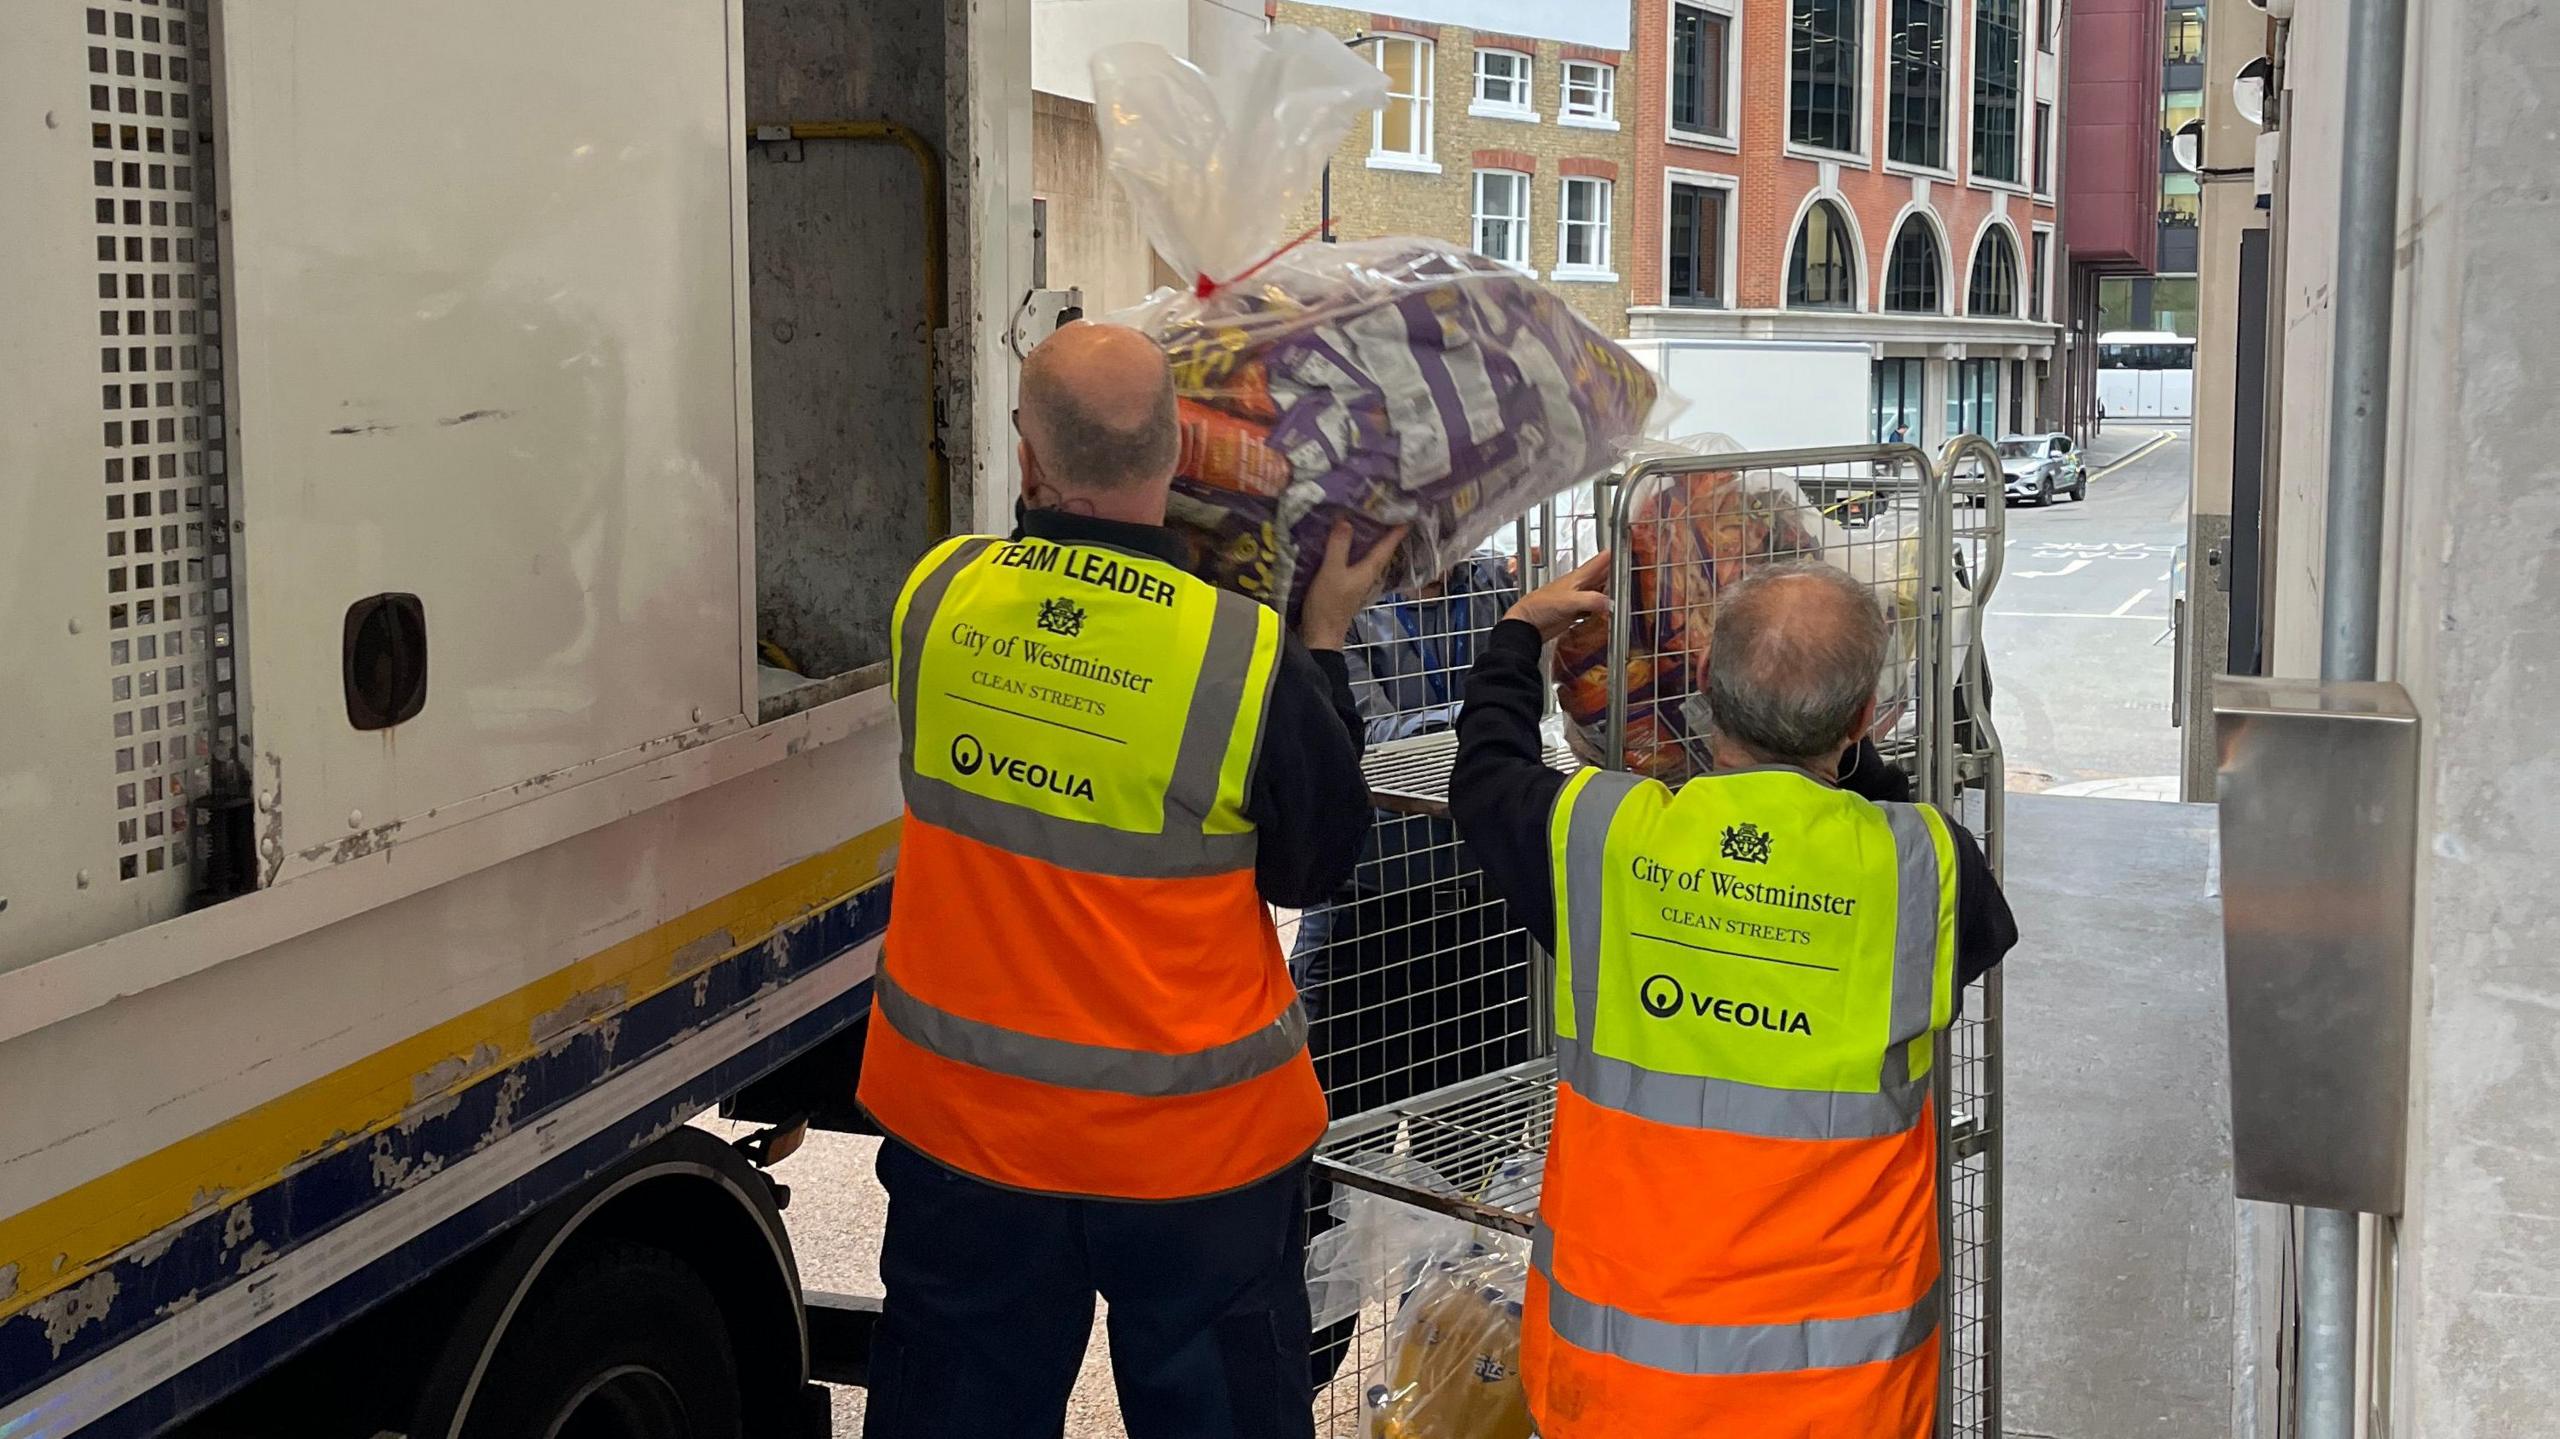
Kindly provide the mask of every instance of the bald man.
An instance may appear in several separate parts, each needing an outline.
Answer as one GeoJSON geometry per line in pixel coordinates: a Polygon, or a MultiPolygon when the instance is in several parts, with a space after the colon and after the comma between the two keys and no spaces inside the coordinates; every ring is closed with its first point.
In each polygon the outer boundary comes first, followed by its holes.
{"type": "Polygon", "coordinates": [[[1663,1439],[1701,1434],[1925,1439],[1935,1431],[1940,1299],[1931,1042],[1953,1020],[1960,991],[2005,956],[2017,932],[1994,876],[1968,833],[1921,805],[1861,738],[1873,724],[1888,623],[1864,585],[1822,564],[1770,567],[1719,596],[1706,675],[1714,769],[1678,790],[1613,771],[1558,775],[1540,762],[1541,647],[1606,610],[1607,554],[1514,605],[1471,673],[1451,789],[1453,818],[1494,886],[1556,958],[1557,1094],[1523,1321],[1522,1382],[1543,1439],[1663,1439]]]}
{"type": "Polygon", "coordinates": [[[877,1165],[890,1199],[881,1266],[888,1297],[873,1352],[865,1433],[872,1439],[1057,1437],[1101,1296],[1123,1418],[1132,1439],[1311,1435],[1304,1249],[1306,1162],[1327,1121],[1301,1011],[1268,908],[1316,904],[1349,878],[1368,824],[1360,720],[1340,648],[1394,548],[1393,536],[1356,561],[1340,528],[1291,636],[1273,611],[1192,577],[1185,542],[1163,525],[1178,448],[1174,391],[1163,354],[1135,330],[1085,323],[1061,329],[1024,361],[1016,419],[1023,479],[1018,526],[1010,537],[957,537],[928,553],[901,593],[892,633],[906,816],[859,1097],[886,1136],[877,1165]]]}

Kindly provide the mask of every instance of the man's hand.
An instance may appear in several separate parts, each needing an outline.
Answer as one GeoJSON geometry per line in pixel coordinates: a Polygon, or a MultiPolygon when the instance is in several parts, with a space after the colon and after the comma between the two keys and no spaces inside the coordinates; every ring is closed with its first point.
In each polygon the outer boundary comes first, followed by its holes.
{"type": "Polygon", "coordinates": [[[1337,521],[1329,535],[1325,561],[1302,597],[1298,637],[1309,650],[1341,650],[1360,611],[1379,593],[1384,572],[1409,528],[1402,525],[1384,534],[1357,563],[1350,558],[1352,527],[1348,521],[1337,521]]]}
{"type": "Polygon", "coordinates": [[[1606,590],[1612,561],[1610,552],[1603,550],[1572,571],[1519,599],[1504,617],[1524,621],[1536,627],[1544,641],[1552,642],[1580,623],[1607,616],[1610,605],[1606,590]]]}

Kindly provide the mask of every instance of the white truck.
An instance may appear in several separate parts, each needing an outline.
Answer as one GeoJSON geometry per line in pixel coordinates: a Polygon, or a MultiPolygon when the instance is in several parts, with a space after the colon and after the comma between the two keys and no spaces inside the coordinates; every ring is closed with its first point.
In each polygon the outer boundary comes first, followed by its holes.
{"type": "Polygon", "coordinates": [[[0,932],[0,1434],[822,1435],[825,1378],[859,1370],[864,1315],[803,1299],[767,1162],[810,1120],[845,1124],[900,816],[884,623],[901,576],[936,533],[1005,515],[1012,319],[1030,279],[1028,4],[1008,0],[16,0],[0,43],[0,932]],[[772,1127],[735,1147],[686,1122],[716,1107],[772,1127]]]}

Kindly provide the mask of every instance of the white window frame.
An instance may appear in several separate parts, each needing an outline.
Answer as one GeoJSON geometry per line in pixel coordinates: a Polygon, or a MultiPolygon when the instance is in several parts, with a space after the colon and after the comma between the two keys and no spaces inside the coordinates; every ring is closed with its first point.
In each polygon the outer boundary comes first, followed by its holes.
{"type": "Polygon", "coordinates": [[[1664,172],[1661,252],[1665,256],[1661,300],[1665,309],[1710,313],[1737,310],[1738,250],[1737,236],[1739,188],[1738,177],[1714,172],[1667,168],[1664,172]],[[1718,239],[1719,287],[1723,303],[1714,307],[1675,305],[1669,294],[1668,279],[1672,189],[1675,185],[1722,191],[1721,230],[1718,239]]]}
{"type": "Polygon", "coordinates": [[[2053,271],[2060,267],[2055,263],[2060,257],[2058,226],[2054,223],[2031,221],[2027,253],[2022,262],[2026,273],[2023,283],[2031,290],[2041,286],[2041,305],[2030,307],[2024,318],[2036,323],[2057,325],[2056,280],[2053,271]],[[2037,236],[2045,239],[2046,261],[2044,275],[2035,274],[2034,243],[2037,236]]]}
{"type": "Polygon", "coordinates": [[[1616,77],[1618,67],[1605,62],[1586,60],[1567,60],[1562,63],[1558,105],[1558,124],[1569,127],[1616,131],[1621,128],[1615,112],[1616,77]],[[1595,81],[1583,88],[1598,90],[1604,104],[1597,110],[1578,108],[1572,100],[1576,71],[1588,71],[1595,81]]]}
{"type": "Polygon", "coordinates": [[[1499,46],[1479,47],[1474,53],[1469,114],[1473,117],[1535,123],[1541,118],[1534,108],[1534,57],[1528,53],[1499,46]],[[1497,56],[1518,61],[1519,71],[1516,81],[1519,92],[1518,101],[1501,101],[1488,98],[1485,92],[1487,77],[1485,60],[1497,56]]]}
{"type": "Polygon", "coordinates": [[[1562,177],[1559,194],[1557,264],[1547,277],[1553,282],[1575,282],[1615,283],[1620,278],[1613,268],[1614,182],[1603,177],[1567,175],[1562,177]],[[1579,223],[1597,228],[1597,253],[1603,258],[1599,265],[1574,265],[1565,260],[1570,248],[1568,236],[1577,222],[1571,219],[1570,195],[1575,185],[1598,186],[1598,220],[1579,223]]]}
{"type": "Polygon", "coordinates": [[[1516,256],[1485,253],[1488,258],[1524,272],[1531,272],[1531,229],[1533,176],[1525,172],[1498,168],[1479,168],[1472,173],[1470,246],[1480,244],[1486,219],[1495,218],[1513,226],[1518,248],[1516,256]],[[1513,182],[1519,206],[1517,215],[1489,216],[1485,206],[1486,181],[1497,178],[1513,182]]]}
{"type": "Polygon", "coordinates": [[[1671,0],[1662,65],[1666,141],[1730,153],[1740,153],[1738,107],[1742,84],[1743,18],[1738,0],[1671,0]],[[1726,39],[1723,134],[1683,129],[1672,120],[1677,108],[1670,102],[1676,74],[1676,56],[1671,39],[1676,33],[1678,10],[1691,8],[1724,20],[1726,39]]]}
{"type": "Polygon", "coordinates": [[[1435,161],[1434,107],[1436,83],[1436,43],[1425,37],[1390,33],[1376,38],[1369,46],[1374,61],[1393,87],[1392,73],[1385,64],[1387,52],[1395,46],[1413,46],[1416,62],[1414,67],[1416,94],[1401,97],[1390,90],[1390,100],[1404,98],[1412,100],[1417,120],[1419,151],[1388,150],[1384,145],[1384,123],[1391,106],[1383,105],[1373,113],[1372,151],[1367,162],[1370,168],[1441,174],[1441,166],[1435,161]]]}

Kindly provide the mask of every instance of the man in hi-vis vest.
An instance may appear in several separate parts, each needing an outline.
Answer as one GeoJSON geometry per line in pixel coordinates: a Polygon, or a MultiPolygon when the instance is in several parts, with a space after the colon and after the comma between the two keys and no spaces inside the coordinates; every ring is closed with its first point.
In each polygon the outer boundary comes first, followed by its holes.
{"type": "Polygon", "coordinates": [[[1058,1434],[1101,1295],[1123,1415],[1132,1439],[1311,1435],[1303,1246],[1306,1161],[1327,1122],[1300,1007],[1266,904],[1318,903],[1351,874],[1369,821],[1356,707],[1339,647],[1399,537],[1353,564],[1343,530],[1303,603],[1299,636],[1285,637],[1277,613],[1190,576],[1184,542],[1162,525],[1179,443],[1171,373],[1153,342],[1120,326],[1073,325],[1052,335],[1023,362],[1019,400],[1023,512],[1011,538],[960,537],[933,548],[909,577],[895,610],[893,681],[903,738],[904,830],[858,1099],[886,1134],[877,1167],[890,1198],[881,1264],[887,1302],[872,1354],[866,1432],[873,1439],[1047,1439],[1058,1434]]]}
{"type": "Polygon", "coordinates": [[[1541,644],[1605,610],[1605,556],[1514,606],[1471,673],[1451,794],[1453,818],[1497,889],[1554,956],[1558,1094],[1523,1322],[1522,1379],[1543,1439],[1928,1439],[1936,1411],[1941,1300],[1931,1042],[1952,1021],[1961,989],[2005,955],[2017,933],[1994,877],[1970,835],[1919,805],[1866,742],[1888,632],[1873,598],[1844,572],[1818,565],[1771,568],[1720,595],[1706,673],[1714,769],[1679,789],[1598,769],[1560,777],[1540,763],[1541,644]]]}

